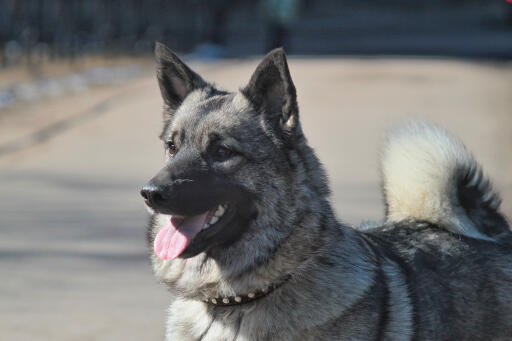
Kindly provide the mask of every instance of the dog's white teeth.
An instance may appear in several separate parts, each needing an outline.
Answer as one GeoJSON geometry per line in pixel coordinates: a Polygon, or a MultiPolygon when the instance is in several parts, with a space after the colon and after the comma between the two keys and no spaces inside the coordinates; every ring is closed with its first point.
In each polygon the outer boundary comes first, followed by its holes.
{"type": "Polygon", "coordinates": [[[207,223],[203,226],[203,230],[208,228],[219,221],[220,217],[222,217],[226,210],[226,207],[222,205],[219,205],[215,212],[214,211],[213,215],[207,223]]]}
{"type": "Polygon", "coordinates": [[[223,205],[219,205],[217,209],[214,214],[216,218],[217,217],[221,217],[225,212],[225,207],[223,205]]]}

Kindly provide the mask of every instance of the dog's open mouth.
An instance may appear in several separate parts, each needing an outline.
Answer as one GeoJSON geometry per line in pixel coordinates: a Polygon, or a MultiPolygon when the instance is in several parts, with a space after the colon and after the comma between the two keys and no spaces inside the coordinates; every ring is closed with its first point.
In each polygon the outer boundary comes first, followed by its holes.
{"type": "Polygon", "coordinates": [[[228,204],[223,204],[198,215],[188,216],[168,215],[170,222],[159,231],[154,241],[154,251],[158,258],[165,260],[173,260],[181,255],[196,236],[201,232],[209,229],[220,222],[227,210],[228,204]]]}

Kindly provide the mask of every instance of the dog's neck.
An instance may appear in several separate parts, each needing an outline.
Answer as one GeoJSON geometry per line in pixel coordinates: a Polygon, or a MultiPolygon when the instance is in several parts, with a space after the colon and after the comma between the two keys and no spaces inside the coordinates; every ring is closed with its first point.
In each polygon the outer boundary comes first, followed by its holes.
{"type": "Polygon", "coordinates": [[[277,289],[286,283],[291,277],[291,275],[285,275],[280,281],[266,286],[253,291],[246,294],[239,294],[232,296],[225,296],[207,297],[202,300],[210,305],[217,306],[229,306],[247,304],[262,298],[270,294],[277,289]]]}
{"type": "MultiPolygon", "coordinates": [[[[220,260],[209,256],[204,253],[192,258],[169,261],[154,259],[155,272],[174,293],[180,297],[209,303],[218,306],[224,306],[249,303],[257,299],[261,299],[284,287],[288,288],[315,275],[316,270],[313,265],[320,261],[326,263],[341,264],[335,276],[364,279],[364,283],[370,283],[372,275],[367,257],[371,257],[355,231],[337,223],[333,215],[314,217],[310,215],[290,230],[289,234],[282,236],[277,248],[266,254],[253,255],[244,262],[226,262],[226,258],[220,260]],[[317,226],[313,231],[311,227],[313,223],[317,226]]],[[[233,249],[229,257],[240,258],[242,250],[233,249]]],[[[355,291],[347,287],[346,291],[355,291]]],[[[359,289],[364,290],[364,284],[359,289]]]]}

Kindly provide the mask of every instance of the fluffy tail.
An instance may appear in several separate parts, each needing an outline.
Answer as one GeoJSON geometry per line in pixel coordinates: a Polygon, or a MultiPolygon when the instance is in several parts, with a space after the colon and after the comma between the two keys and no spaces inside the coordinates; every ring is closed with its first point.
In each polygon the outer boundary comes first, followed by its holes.
{"type": "Polygon", "coordinates": [[[382,151],[381,168],[387,220],[394,222],[405,220],[422,220],[438,225],[455,233],[478,239],[493,240],[501,234],[510,233],[507,222],[499,210],[501,200],[475,160],[460,141],[442,128],[423,122],[412,122],[390,133],[382,151]]]}

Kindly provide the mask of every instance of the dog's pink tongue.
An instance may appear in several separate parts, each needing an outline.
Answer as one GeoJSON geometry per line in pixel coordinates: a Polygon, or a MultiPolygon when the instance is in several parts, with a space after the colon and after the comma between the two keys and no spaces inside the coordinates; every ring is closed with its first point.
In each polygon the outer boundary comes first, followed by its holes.
{"type": "Polygon", "coordinates": [[[161,229],[157,235],[154,242],[154,250],[156,255],[161,259],[168,260],[172,260],[176,258],[184,251],[191,241],[201,230],[206,221],[209,211],[202,214],[185,218],[177,218],[170,216],[169,224],[161,229]]]}

